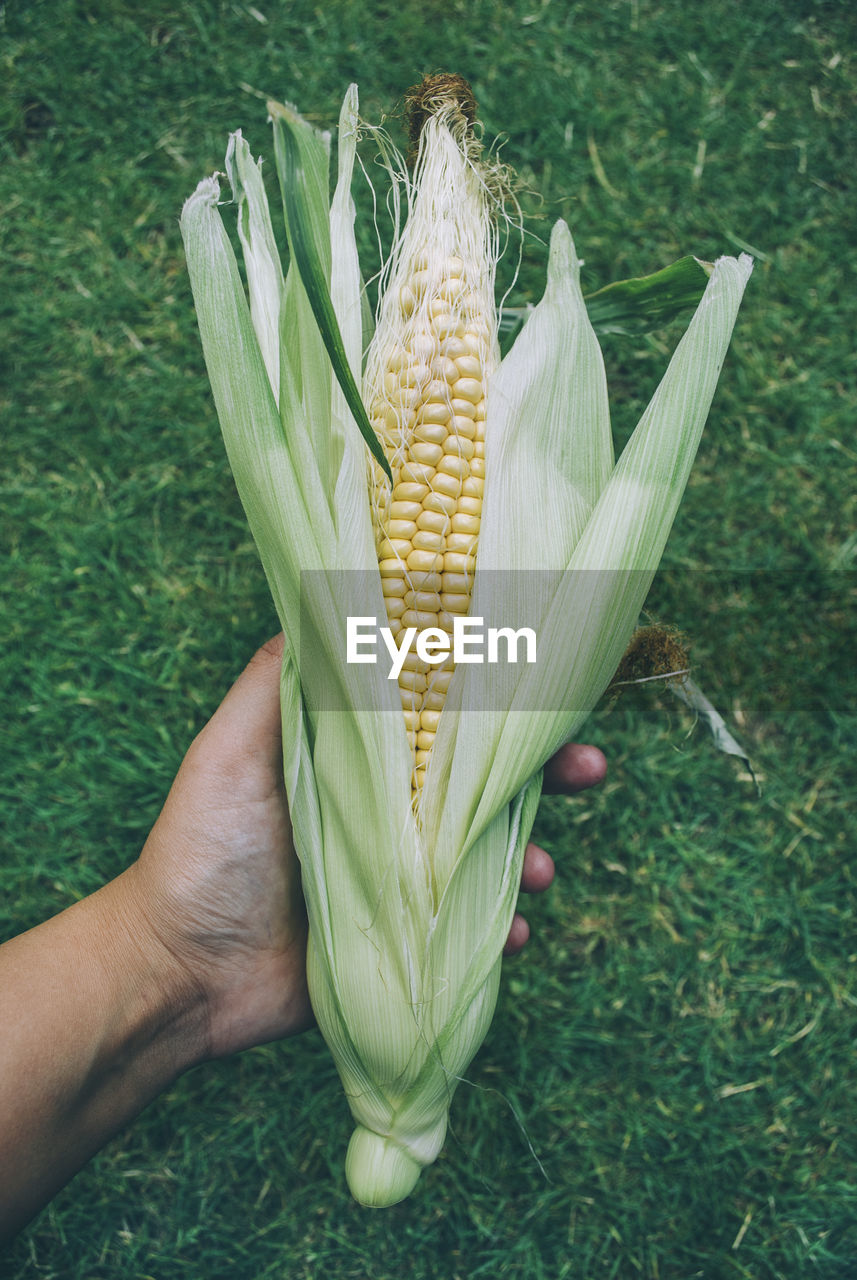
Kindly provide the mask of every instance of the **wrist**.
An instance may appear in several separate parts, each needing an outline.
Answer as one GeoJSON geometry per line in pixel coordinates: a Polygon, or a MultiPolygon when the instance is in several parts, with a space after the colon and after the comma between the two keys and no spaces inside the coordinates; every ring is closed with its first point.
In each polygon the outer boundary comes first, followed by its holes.
{"type": "Polygon", "coordinates": [[[101,921],[101,962],[111,967],[116,982],[124,994],[126,1015],[116,1048],[119,1053],[140,1058],[159,1089],[207,1056],[209,1010],[204,989],[166,944],[154,923],[136,863],[93,896],[101,921]]]}

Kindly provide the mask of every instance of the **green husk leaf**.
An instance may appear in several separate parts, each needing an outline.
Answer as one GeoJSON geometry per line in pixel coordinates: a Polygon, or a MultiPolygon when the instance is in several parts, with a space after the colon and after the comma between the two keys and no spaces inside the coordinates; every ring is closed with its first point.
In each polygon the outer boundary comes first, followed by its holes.
{"type": "MultiPolygon", "coordinates": [[[[356,380],[360,380],[363,351],[371,336],[371,322],[367,333],[364,312],[368,305],[360,267],[354,228],[356,212],[351,190],[359,129],[357,85],[350,85],[343,102],[339,120],[337,154],[337,180],[329,210],[329,230],[331,259],[330,294],[348,361],[356,380]]],[[[333,512],[341,544],[350,545],[365,534],[366,482],[365,447],[349,410],[345,395],[332,375],[329,452],[331,475],[335,477],[333,512]]],[[[373,552],[375,537],[370,534],[373,552]]]]}
{"type": "Polygon", "coordinates": [[[612,283],[586,296],[585,300],[593,326],[600,333],[640,334],[667,324],[700,302],[713,267],[692,256],[685,256],[661,270],[643,277],[632,278],[612,283]]]}
{"type": "Polygon", "coordinates": [[[300,149],[293,130],[292,115],[287,108],[272,102],[267,105],[274,124],[275,153],[292,257],[308,299],[332,367],[352,415],[372,455],[392,482],[391,471],[382,447],[370,423],[355,379],[348,361],[321,260],[312,232],[306,196],[306,179],[300,149]]]}
{"type": "MultiPolygon", "coordinates": [[[[597,334],[617,334],[636,336],[667,325],[700,301],[713,268],[711,264],[689,255],[649,275],[614,282],[584,296],[591,324],[597,334]]],[[[505,308],[500,319],[500,335],[504,353],[508,350],[526,323],[533,308],[505,308]]]]}

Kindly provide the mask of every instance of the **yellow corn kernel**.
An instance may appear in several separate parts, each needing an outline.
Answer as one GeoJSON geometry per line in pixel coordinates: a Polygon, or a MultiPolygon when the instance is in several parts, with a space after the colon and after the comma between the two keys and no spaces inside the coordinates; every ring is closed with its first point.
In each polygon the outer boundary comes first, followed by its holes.
{"type": "Polygon", "coordinates": [[[402,573],[402,561],[398,558],[388,558],[384,559],[379,559],[379,572],[382,578],[400,578],[402,573]]]}
{"type": "Polygon", "coordinates": [[[417,522],[413,519],[392,519],[387,526],[387,532],[390,539],[394,544],[399,540],[410,540],[417,531],[417,522]]]}
{"type": "Polygon", "coordinates": [[[453,572],[465,574],[472,574],[475,567],[475,556],[464,552],[446,552],[443,556],[443,570],[446,572],[453,572]]]}
{"type": "Polygon", "coordinates": [[[422,511],[422,505],[420,501],[400,501],[393,500],[390,505],[389,514],[391,522],[396,520],[417,521],[422,511]]]}
{"type": "MultiPolygon", "coordinates": [[[[403,610],[401,620],[403,627],[415,627],[419,631],[437,626],[438,610],[430,611],[423,611],[411,609],[403,610]]],[[[406,658],[402,669],[407,669],[407,660],[406,658]]]]}
{"type": "MultiPolygon", "coordinates": [[[[406,559],[407,568],[413,572],[432,573],[441,573],[445,567],[443,555],[428,549],[413,549],[406,559]]],[[[450,569],[455,568],[451,564],[450,569]]]]}
{"type": "Polygon", "coordinates": [[[469,595],[472,589],[472,579],[463,573],[445,572],[442,576],[442,592],[451,595],[466,596],[469,600],[469,595]]]}
{"type": "Polygon", "coordinates": [[[415,481],[421,484],[430,486],[434,473],[435,467],[415,461],[408,460],[401,468],[401,476],[404,480],[411,481],[415,481]]]}
{"type": "Polygon", "coordinates": [[[393,502],[398,501],[421,504],[424,499],[430,491],[429,485],[405,481],[397,484],[393,489],[392,496],[393,502]]]}
{"type": "Polygon", "coordinates": [[[477,355],[466,354],[461,354],[454,363],[457,371],[457,378],[451,381],[456,381],[460,378],[469,378],[479,381],[480,389],[480,400],[481,398],[481,390],[482,368],[481,362],[477,355]]]}
{"type": "Polygon", "coordinates": [[[442,535],[446,533],[456,518],[454,514],[450,515],[444,510],[439,511],[429,508],[422,511],[417,519],[415,529],[426,530],[442,535]]]}
{"type": "Polygon", "coordinates": [[[454,533],[466,533],[478,535],[480,528],[480,516],[476,514],[467,513],[460,511],[452,515],[451,524],[451,528],[454,533]]]}
{"type": "Polygon", "coordinates": [[[460,363],[445,355],[440,355],[433,362],[431,368],[433,376],[438,379],[443,379],[447,384],[451,384],[457,381],[462,375],[462,371],[460,363]]]}
{"type": "Polygon", "coordinates": [[[457,509],[455,514],[480,517],[482,504],[481,498],[470,497],[462,493],[458,500],[457,509]]]}
{"type": "Polygon", "coordinates": [[[411,541],[414,549],[436,552],[441,552],[445,550],[445,536],[443,532],[439,532],[428,529],[417,529],[411,541]]]}
{"type": "Polygon", "coordinates": [[[437,613],[441,607],[441,596],[439,592],[421,591],[408,591],[404,597],[404,604],[406,608],[431,613],[437,613]]]}
{"type": "Polygon", "coordinates": [[[410,539],[393,538],[394,539],[386,539],[378,546],[378,556],[385,561],[392,558],[400,559],[406,557],[411,550],[411,543],[410,539]]]}
{"type": "MultiPolygon", "coordinates": [[[[421,659],[417,653],[412,650],[404,656],[402,667],[402,672],[417,673],[425,675],[432,669],[430,664],[421,659]]],[[[403,621],[403,626],[416,625],[416,624],[403,621]]]]}
{"type": "Polygon", "coordinates": [[[398,683],[401,690],[411,691],[417,693],[425,692],[427,685],[427,680],[425,674],[407,670],[402,670],[398,677],[398,683]]]}
{"type": "Polygon", "coordinates": [[[434,491],[429,494],[424,501],[424,508],[430,510],[442,510],[451,516],[457,509],[457,504],[462,493],[462,482],[461,477],[452,475],[447,472],[438,471],[434,478],[434,491]]]}
{"type": "Polygon", "coordinates": [[[464,438],[472,442],[478,438],[478,425],[474,419],[468,416],[456,414],[447,426],[450,433],[454,432],[459,438],[464,438]]]}
{"type": "Polygon", "coordinates": [[[420,363],[430,365],[436,354],[438,347],[436,337],[427,330],[423,329],[415,332],[410,342],[410,347],[412,358],[420,363]]]}
{"type": "Polygon", "coordinates": [[[442,573],[438,571],[421,571],[410,568],[407,573],[406,584],[415,591],[434,592],[440,592],[442,584],[442,573]]]}
{"type": "MultiPolygon", "coordinates": [[[[443,443],[441,456],[446,455],[466,458],[468,461],[474,457],[475,447],[474,441],[460,435],[449,433],[443,443]]],[[[439,466],[440,458],[435,461],[434,466],[439,466]]]]}
{"type": "Polygon", "coordinates": [[[467,401],[476,404],[483,399],[483,388],[481,380],[470,377],[462,377],[453,384],[451,389],[453,398],[467,401]]]}
{"type": "Polygon", "coordinates": [[[470,555],[475,555],[475,549],[477,541],[476,535],[469,533],[463,533],[449,532],[445,538],[445,550],[451,552],[460,552],[470,555]]]}
{"type": "Polygon", "coordinates": [[[459,357],[479,353],[471,351],[469,344],[462,335],[450,335],[443,340],[440,344],[440,353],[456,361],[459,357]]]}
{"type": "Polygon", "coordinates": [[[451,313],[445,312],[432,317],[431,326],[432,332],[442,341],[455,337],[463,336],[465,332],[463,322],[451,313]]]}
{"type": "Polygon", "coordinates": [[[467,459],[457,452],[451,452],[444,455],[438,465],[438,471],[455,477],[461,482],[470,476],[471,466],[467,459]]]}
{"type": "Polygon", "coordinates": [[[439,597],[441,610],[451,614],[457,614],[462,615],[467,613],[470,601],[468,594],[457,594],[446,592],[442,592],[439,597]]]}
{"type": "MultiPolygon", "coordinates": [[[[416,416],[416,423],[418,428],[425,425],[434,424],[445,426],[453,416],[453,409],[448,401],[432,400],[424,404],[419,410],[416,416]]],[[[417,438],[426,439],[431,438],[426,436],[418,436],[417,438]]]]}
{"type": "Polygon", "coordinates": [[[412,438],[421,443],[443,446],[449,434],[449,429],[446,423],[438,423],[427,421],[416,423],[412,438]]]}
{"type": "Polygon", "coordinates": [[[436,467],[444,453],[443,445],[418,441],[411,445],[409,452],[411,457],[418,463],[436,467]]]}

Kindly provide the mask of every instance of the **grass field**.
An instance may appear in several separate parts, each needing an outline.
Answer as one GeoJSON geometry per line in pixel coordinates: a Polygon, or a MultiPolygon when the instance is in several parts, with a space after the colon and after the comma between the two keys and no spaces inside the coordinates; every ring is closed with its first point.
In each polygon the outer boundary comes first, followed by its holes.
{"type": "MultiPolygon", "coordinates": [[[[857,1274],[857,817],[857,661],[855,169],[857,165],[857,23],[845,2],[637,0],[400,0],[377,3],[12,0],[0,17],[2,428],[3,749],[0,758],[0,937],[12,936],[93,890],[136,857],[189,741],[276,620],[229,474],[206,381],[177,225],[181,205],[200,177],[222,166],[227,132],[241,126],[255,151],[270,154],[264,97],[289,98],[316,122],[333,126],[346,84],[358,81],[364,115],[377,121],[426,70],[456,70],[472,81],[488,136],[506,135],[504,156],[525,178],[529,235],[513,304],[540,296],[551,221],[566,217],[585,261],[585,288],[652,270],[684,254],[753,253],[756,262],[703,444],[648,610],[689,634],[695,677],[749,751],[761,790],[671,695],[649,685],[597,710],[583,735],[606,751],[611,771],[597,792],[543,802],[535,834],[559,862],[558,884],[529,910],[534,940],[506,969],[495,1025],[455,1100],[448,1146],[408,1202],[374,1215],[350,1202],[341,1170],[350,1117],[318,1033],[201,1068],[186,1076],[92,1162],[0,1260],[8,1280],[260,1280],[264,1278],[627,1280],[844,1280],[857,1274]]],[[[658,381],[681,325],[645,337],[604,339],[617,443],[623,442],[658,381]]],[[[374,239],[365,192],[360,246],[370,259],[374,239]]]]}

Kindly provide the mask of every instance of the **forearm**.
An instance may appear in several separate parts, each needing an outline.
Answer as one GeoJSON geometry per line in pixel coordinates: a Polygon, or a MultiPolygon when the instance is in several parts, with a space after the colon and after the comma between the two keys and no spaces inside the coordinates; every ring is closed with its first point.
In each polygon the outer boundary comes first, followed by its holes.
{"type": "Polygon", "coordinates": [[[202,1055],[205,1035],[203,998],[181,976],[168,953],[139,926],[139,915],[132,911],[134,868],[95,894],[0,948],[0,1240],[7,1238],[28,1221],[87,1160],[175,1078],[202,1055]]]}

